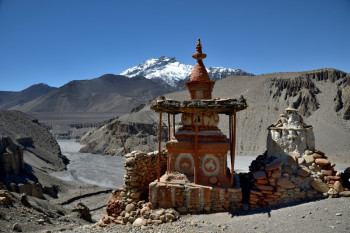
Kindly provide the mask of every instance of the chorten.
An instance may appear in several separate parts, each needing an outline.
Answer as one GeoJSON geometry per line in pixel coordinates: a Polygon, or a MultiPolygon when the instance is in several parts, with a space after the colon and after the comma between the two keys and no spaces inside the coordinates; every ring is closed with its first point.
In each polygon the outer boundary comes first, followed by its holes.
{"type": "MultiPolygon", "coordinates": [[[[191,100],[185,101],[179,101],[167,99],[159,99],[152,104],[151,109],[161,113],[164,112],[175,115],[181,113],[181,117],[182,127],[174,135],[174,139],[167,142],[166,147],[168,151],[168,160],[167,173],[178,172],[186,175],[188,179],[196,184],[216,186],[233,186],[233,175],[234,149],[236,112],[248,108],[243,96],[239,99],[212,99],[212,93],[215,82],[210,80],[208,73],[203,62],[207,55],[202,52],[202,46],[199,38],[196,47],[196,52],[192,57],[197,61],[195,65],[189,82],[184,83],[190,93],[191,100]],[[225,114],[230,116],[230,138],[227,138],[218,127],[219,119],[219,114],[225,114]],[[231,151],[231,173],[227,164],[227,151],[231,151]]],[[[169,139],[170,137],[170,123],[169,125],[169,139]]]]}

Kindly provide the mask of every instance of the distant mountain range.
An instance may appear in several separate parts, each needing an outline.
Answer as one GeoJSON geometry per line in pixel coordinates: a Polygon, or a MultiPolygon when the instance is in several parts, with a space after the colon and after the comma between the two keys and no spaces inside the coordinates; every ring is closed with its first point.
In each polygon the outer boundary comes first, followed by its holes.
{"type": "Polygon", "coordinates": [[[135,77],[131,79],[120,75],[107,74],[98,78],[87,80],[78,80],[72,81],[62,86],[35,99],[10,109],[17,110],[27,113],[36,117],[40,120],[75,120],[76,122],[83,121],[99,121],[130,112],[135,107],[156,97],[165,93],[173,91],[173,89],[166,88],[150,80],[140,76],[135,77]]]}
{"type": "MultiPolygon", "coordinates": [[[[74,122],[85,121],[99,121],[107,119],[130,112],[135,107],[163,94],[184,89],[184,82],[189,80],[192,71],[194,66],[180,63],[174,58],[164,56],[157,59],[151,59],[144,62],[139,65],[126,70],[119,75],[107,74],[95,79],[87,80],[78,80],[72,81],[58,88],[51,87],[45,84],[37,84],[19,92],[0,91],[0,109],[9,109],[18,110],[32,115],[43,121],[69,120],[74,122]]],[[[253,75],[239,69],[235,69],[219,67],[211,67],[207,69],[212,80],[217,80],[222,79],[231,75],[253,75]]]]}
{"type": "Polygon", "coordinates": [[[8,109],[17,105],[23,104],[32,100],[57,88],[53,87],[52,87],[42,83],[38,84],[36,84],[29,87],[19,92],[5,91],[0,91],[0,109],[8,109]]]}
{"type": "MultiPolygon", "coordinates": [[[[162,84],[162,85],[180,90],[185,89],[184,82],[189,81],[194,65],[186,65],[177,61],[175,57],[169,57],[163,56],[157,59],[150,59],[138,65],[124,71],[119,74],[129,77],[142,76],[146,78],[162,84]]],[[[209,67],[207,69],[209,76],[211,80],[216,81],[227,77],[233,75],[254,75],[244,71],[240,69],[236,69],[220,67],[209,67]]]]}

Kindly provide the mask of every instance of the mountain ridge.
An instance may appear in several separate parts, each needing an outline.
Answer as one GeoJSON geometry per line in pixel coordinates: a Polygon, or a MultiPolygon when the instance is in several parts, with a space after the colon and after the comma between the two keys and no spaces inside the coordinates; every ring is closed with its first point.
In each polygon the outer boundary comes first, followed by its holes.
{"type": "MultiPolygon", "coordinates": [[[[145,78],[153,80],[156,82],[160,83],[164,86],[175,88],[178,90],[184,89],[184,82],[189,81],[194,65],[188,65],[178,62],[175,57],[160,56],[162,57],[156,59],[154,58],[147,60],[143,62],[138,65],[123,71],[119,74],[132,78],[138,75],[144,76],[145,78]]],[[[210,67],[206,68],[210,78],[214,81],[222,79],[231,75],[254,75],[244,71],[240,69],[236,69],[220,67],[210,67]]]]}
{"type": "Polygon", "coordinates": [[[0,109],[9,109],[17,105],[23,104],[32,100],[55,89],[57,88],[55,88],[43,83],[38,83],[40,84],[34,84],[29,87],[18,92],[12,91],[0,91],[0,109]]]}

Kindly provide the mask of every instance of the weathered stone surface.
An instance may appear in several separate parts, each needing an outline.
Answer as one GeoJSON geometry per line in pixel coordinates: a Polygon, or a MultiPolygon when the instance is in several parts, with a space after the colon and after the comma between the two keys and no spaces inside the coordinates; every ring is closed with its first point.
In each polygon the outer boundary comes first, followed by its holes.
{"type": "Polygon", "coordinates": [[[302,158],[298,158],[298,164],[302,164],[306,161],[305,160],[302,156],[302,158]]]}
{"type": "Polygon", "coordinates": [[[293,156],[297,158],[300,158],[301,156],[299,152],[289,152],[289,155],[293,156]]]}
{"type": "Polygon", "coordinates": [[[253,173],[253,178],[256,179],[266,179],[266,173],[263,171],[258,171],[253,173]]]}
{"type": "Polygon", "coordinates": [[[328,192],[329,188],[327,184],[323,183],[324,182],[320,179],[314,179],[311,183],[311,185],[316,191],[324,193],[328,192]]]}
{"type": "Polygon", "coordinates": [[[344,190],[344,189],[340,181],[336,181],[333,185],[334,190],[338,193],[345,191],[344,190]]]}
{"type": "Polygon", "coordinates": [[[333,175],[333,171],[331,170],[323,170],[322,168],[321,173],[322,174],[326,176],[332,176],[333,175]]]}
{"type": "Polygon", "coordinates": [[[260,179],[256,181],[258,182],[256,183],[264,185],[265,184],[269,183],[269,181],[265,179],[260,179]]]}
{"type": "Polygon", "coordinates": [[[274,170],[279,168],[283,165],[283,161],[276,161],[272,162],[273,163],[267,165],[265,169],[267,171],[274,170]]]}
{"type": "Polygon", "coordinates": [[[308,155],[303,157],[305,159],[305,163],[310,164],[314,162],[315,160],[315,159],[312,155],[308,155]]]}
{"type": "Polygon", "coordinates": [[[316,159],[319,158],[323,158],[323,156],[321,154],[315,153],[311,155],[316,159]]]}
{"type": "Polygon", "coordinates": [[[350,197],[350,191],[342,191],[344,192],[340,192],[339,195],[339,196],[344,197],[350,197]]]}
{"type": "Polygon", "coordinates": [[[287,161],[288,165],[292,166],[296,166],[297,164],[297,158],[296,157],[291,155],[287,155],[287,161]]]}
{"type": "Polygon", "coordinates": [[[283,166],[283,172],[290,174],[293,174],[294,172],[294,170],[289,166],[283,166]]]}
{"type": "Polygon", "coordinates": [[[315,163],[321,166],[325,166],[329,164],[330,163],[329,160],[320,158],[316,159],[315,158],[315,163]]]}
{"type": "Polygon", "coordinates": [[[296,186],[295,184],[291,182],[288,178],[283,177],[283,178],[278,179],[277,181],[277,185],[282,187],[286,189],[288,189],[295,188],[296,186]]]}
{"type": "Polygon", "coordinates": [[[141,227],[143,225],[143,221],[144,219],[140,217],[138,218],[134,221],[132,225],[134,226],[141,227]]]}
{"type": "Polygon", "coordinates": [[[323,158],[325,155],[325,153],[321,151],[317,150],[315,150],[315,153],[321,155],[323,158]]]}
{"type": "Polygon", "coordinates": [[[298,175],[303,176],[301,177],[306,177],[310,175],[311,171],[307,168],[306,167],[302,167],[298,169],[298,175]]]}
{"type": "Polygon", "coordinates": [[[129,214],[130,212],[135,210],[135,205],[131,203],[131,204],[126,205],[125,211],[126,210],[129,214]]]}
{"type": "Polygon", "coordinates": [[[256,188],[260,189],[258,190],[269,191],[273,191],[274,189],[274,187],[273,186],[265,185],[256,185],[256,188]]]}
{"type": "Polygon", "coordinates": [[[140,212],[141,216],[145,216],[143,215],[148,211],[150,211],[150,208],[147,206],[146,206],[142,208],[140,212]]]}

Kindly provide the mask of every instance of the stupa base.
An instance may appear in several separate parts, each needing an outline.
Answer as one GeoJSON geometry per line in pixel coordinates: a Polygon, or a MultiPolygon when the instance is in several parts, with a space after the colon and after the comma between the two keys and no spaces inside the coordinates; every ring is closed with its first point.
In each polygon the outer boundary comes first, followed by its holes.
{"type": "Polygon", "coordinates": [[[240,186],[239,176],[235,173],[235,187],[216,187],[200,185],[190,182],[184,174],[175,172],[168,175],[166,174],[161,177],[160,182],[156,181],[149,184],[149,200],[152,204],[152,209],[161,208],[166,208],[164,209],[172,208],[182,213],[187,213],[185,212],[194,213],[205,212],[236,211],[242,208],[242,190],[240,186]]]}

